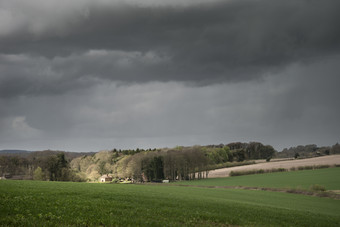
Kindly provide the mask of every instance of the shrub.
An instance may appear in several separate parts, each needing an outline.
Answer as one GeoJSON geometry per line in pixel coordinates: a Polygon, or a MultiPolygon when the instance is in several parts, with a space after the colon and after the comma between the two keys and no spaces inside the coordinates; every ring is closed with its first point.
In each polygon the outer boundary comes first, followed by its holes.
{"type": "Polygon", "coordinates": [[[283,168],[272,168],[274,169],[263,170],[265,169],[253,170],[237,171],[231,171],[229,175],[232,176],[240,176],[244,175],[259,174],[267,173],[280,172],[288,171],[287,169],[283,168]]]}
{"type": "Polygon", "coordinates": [[[315,167],[315,169],[329,168],[330,168],[330,165],[318,165],[313,167],[315,167]]]}
{"type": "Polygon", "coordinates": [[[216,164],[210,165],[207,167],[207,170],[213,170],[223,168],[228,168],[237,166],[241,166],[255,164],[255,161],[244,161],[242,162],[228,162],[216,164]]]}
{"type": "MultiPolygon", "coordinates": [[[[288,171],[288,169],[282,168],[271,168],[273,169],[262,170],[264,169],[254,170],[236,171],[231,171],[229,175],[232,176],[238,176],[256,174],[270,173],[277,172],[283,172],[288,171]]],[[[290,171],[303,170],[311,170],[315,169],[328,168],[333,167],[329,165],[315,165],[313,166],[306,166],[292,167],[289,169],[290,171]]],[[[340,165],[334,165],[339,167],[340,167],[340,165]]]]}
{"type": "Polygon", "coordinates": [[[45,178],[42,170],[41,167],[38,166],[36,170],[34,171],[33,175],[33,179],[36,180],[44,180],[44,178],[45,178]]]}
{"type": "Polygon", "coordinates": [[[229,174],[229,176],[238,176],[236,171],[234,172],[235,171],[231,171],[229,174]]]}
{"type": "Polygon", "coordinates": [[[325,187],[321,185],[316,184],[314,185],[313,185],[309,188],[313,191],[322,191],[322,192],[326,191],[326,188],[325,187]]]}
{"type": "Polygon", "coordinates": [[[112,183],[119,183],[120,182],[118,178],[114,178],[112,181],[112,183]]]}
{"type": "Polygon", "coordinates": [[[254,173],[261,174],[266,172],[262,169],[259,170],[254,173]]]}
{"type": "Polygon", "coordinates": [[[304,170],[304,166],[300,166],[296,168],[299,170],[304,170]]]}

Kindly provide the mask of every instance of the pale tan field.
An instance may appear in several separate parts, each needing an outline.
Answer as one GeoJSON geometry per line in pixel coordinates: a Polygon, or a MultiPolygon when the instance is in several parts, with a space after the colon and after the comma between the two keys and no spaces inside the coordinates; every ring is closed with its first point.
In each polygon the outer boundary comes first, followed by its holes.
{"type": "Polygon", "coordinates": [[[209,178],[228,177],[230,172],[233,171],[252,170],[261,169],[284,168],[289,169],[293,167],[305,166],[320,165],[331,165],[340,164],[340,155],[331,155],[329,156],[325,156],[313,158],[305,159],[290,160],[276,161],[274,160],[270,162],[263,162],[251,165],[233,167],[220,169],[209,171],[209,178]]]}

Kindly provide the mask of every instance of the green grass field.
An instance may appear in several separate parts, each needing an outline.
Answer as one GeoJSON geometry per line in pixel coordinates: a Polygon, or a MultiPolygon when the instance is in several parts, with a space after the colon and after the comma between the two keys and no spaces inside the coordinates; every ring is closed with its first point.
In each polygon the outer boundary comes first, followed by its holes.
{"type": "Polygon", "coordinates": [[[262,174],[239,176],[235,177],[221,178],[211,178],[193,181],[189,181],[175,182],[175,184],[191,185],[212,186],[242,186],[257,187],[280,188],[296,188],[309,189],[311,186],[316,184],[324,186],[328,190],[340,190],[340,168],[339,167],[335,168],[320,169],[312,170],[308,170],[285,172],[281,172],[262,174]]]}
{"type": "MultiPolygon", "coordinates": [[[[340,226],[340,201],[328,198],[323,198],[277,192],[229,189],[185,187],[165,185],[138,185],[100,184],[57,182],[18,181],[8,181],[0,181],[0,226],[7,226],[132,226],[228,226],[232,225],[243,226],[340,226]]],[[[281,181],[277,177],[275,181],[281,181]]]]}

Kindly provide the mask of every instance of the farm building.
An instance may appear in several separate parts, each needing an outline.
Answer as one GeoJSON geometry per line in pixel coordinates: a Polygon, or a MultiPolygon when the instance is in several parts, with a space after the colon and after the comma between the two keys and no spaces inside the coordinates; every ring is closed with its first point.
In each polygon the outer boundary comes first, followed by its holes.
{"type": "Polygon", "coordinates": [[[111,176],[107,174],[100,177],[100,182],[111,182],[113,178],[111,177],[113,176],[111,176]]]}

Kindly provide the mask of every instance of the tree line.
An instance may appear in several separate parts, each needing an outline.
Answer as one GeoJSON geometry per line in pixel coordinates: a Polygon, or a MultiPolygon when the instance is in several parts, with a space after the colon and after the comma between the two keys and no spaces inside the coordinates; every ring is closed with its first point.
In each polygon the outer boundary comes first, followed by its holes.
{"type": "Polygon", "coordinates": [[[202,178],[207,176],[206,168],[208,165],[208,158],[200,148],[196,147],[191,147],[189,148],[171,149],[154,152],[143,152],[127,157],[121,161],[120,175],[132,178],[138,181],[161,181],[162,179],[177,180],[189,180],[197,178],[202,178]]]}
{"type": "Polygon", "coordinates": [[[65,152],[53,151],[45,151],[41,152],[35,152],[29,155],[22,156],[14,155],[0,155],[0,176],[5,178],[14,179],[23,179],[27,180],[32,179],[37,180],[60,181],[83,181],[75,173],[70,167],[68,158],[66,157],[65,152]]]}
{"type": "Polygon", "coordinates": [[[280,152],[279,152],[275,155],[280,158],[308,158],[320,156],[325,155],[340,154],[340,147],[339,143],[337,143],[332,146],[328,146],[318,147],[318,146],[314,144],[304,145],[305,146],[301,145],[295,147],[285,148],[280,152]]]}
{"type": "Polygon", "coordinates": [[[269,162],[272,157],[302,157],[312,157],[331,154],[340,154],[340,146],[338,143],[332,146],[326,147],[319,147],[315,145],[298,146],[285,149],[281,152],[276,152],[272,146],[256,142],[245,143],[235,142],[235,143],[201,146],[179,147],[156,149],[114,150],[82,154],[57,151],[50,151],[34,152],[22,155],[0,155],[0,176],[8,175],[17,176],[21,179],[30,179],[56,181],[80,181],[88,179],[97,180],[101,175],[109,173],[115,177],[122,178],[128,177],[133,178],[138,181],[159,181],[163,179],[176,180],[189,180],[209,177],[209,170],[223,167],[226,164],[243,162],[248,160],[265,159],[269,162]]]}
{"type": "Polygon", "coordinates": [[[176,180],[189,180],[207,178],[209,173],[209,170],[221,163],[232,162],[240,162],[251,159],[266,159],[269,161],[275,154],[275,150],[270,145],[266,145],[256,142],[250,143],[233,143],[226,145],[192,146],[193,147],[178,147],[171,149],[165,149],[154,152],[142,152],[128,156],[121,160],[118,164],[117,171],[114,175],[118,177],[124,177],[122,176],[133,178],[138,181],[159,181],[163,179],[176,180]]]}

